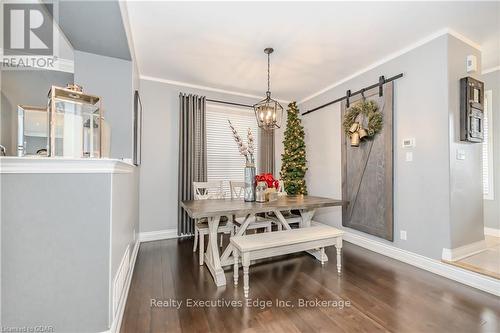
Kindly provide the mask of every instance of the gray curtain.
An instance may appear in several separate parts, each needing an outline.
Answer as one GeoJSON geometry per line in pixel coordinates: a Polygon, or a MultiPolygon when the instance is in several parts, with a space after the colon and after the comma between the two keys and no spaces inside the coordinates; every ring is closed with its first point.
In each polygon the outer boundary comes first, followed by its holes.
{"type": "Polygon", "coordinates": [[[190,95],[181,93],[179,96],[180,116],[179,133],[179,152],[178,203],[178,235],[188,235],[194,233],[194,221],[189,217],[180,204],[182,200],[192,200],[194,196],[192,182],[199,181],[203,182],[207,180],[207,161],[206,138],[206,102],[204,96],[190,95]]]}
{"type": "Polygon", "coordinates": [[[275,163],[274,162],[275,147],[274,138],[274,130],[264,130],[259,128],[259,153],[258,163],[259,161],[258,172],[261,173],[270,173],[274,174],[275,163]]]}

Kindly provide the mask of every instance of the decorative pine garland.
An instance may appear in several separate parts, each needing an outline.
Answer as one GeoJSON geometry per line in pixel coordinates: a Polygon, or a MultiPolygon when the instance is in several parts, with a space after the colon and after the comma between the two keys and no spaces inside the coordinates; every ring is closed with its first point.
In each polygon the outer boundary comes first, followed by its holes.
{"type": "Polygon", "coordinates": [[[369,101],[365,100],[355,104],[347,110],[344,116],[343,124],[343,128],[346,135],[351,136],[351,126],[355,123],[357,119],[360,114],[366,118],[368,122],[366,130],[369,137],[373,137],[382,130],[383,126],[383,116],[381,112],[378,112],[378,108],[377,104],[373,101],[369,101]]]}

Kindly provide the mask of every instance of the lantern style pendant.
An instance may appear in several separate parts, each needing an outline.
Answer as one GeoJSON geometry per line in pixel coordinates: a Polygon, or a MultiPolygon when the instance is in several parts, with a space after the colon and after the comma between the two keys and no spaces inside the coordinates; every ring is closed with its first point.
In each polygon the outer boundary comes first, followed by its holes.
{"type": "Polygon", "coordinates": [[[271,98],[270,83],[270,54],[274,51],[273,48],[267,48],[263,51],[267,54],[268,60],[268,88],[266,94],[266,98],[253,106],[255,113],[257,122],[259,127],[267,130],[271,130],[276,128],[280,128],[282,119],[283,109],[279,102],[271,98]]]}

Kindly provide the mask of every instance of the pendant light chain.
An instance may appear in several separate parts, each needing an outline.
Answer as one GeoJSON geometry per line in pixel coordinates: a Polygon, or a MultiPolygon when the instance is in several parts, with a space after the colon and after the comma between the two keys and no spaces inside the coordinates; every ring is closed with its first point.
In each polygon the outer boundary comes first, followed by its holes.
{"type": "Polygon", "coordinates": [[[270,94],[270,55],[268,52],[268,83],[267,81],[268,85],[268,91],[270,94]]]}

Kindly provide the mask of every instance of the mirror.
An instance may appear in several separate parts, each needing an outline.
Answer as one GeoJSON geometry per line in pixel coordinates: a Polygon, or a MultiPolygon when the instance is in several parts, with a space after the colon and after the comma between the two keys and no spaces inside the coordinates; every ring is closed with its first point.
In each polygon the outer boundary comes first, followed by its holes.
{"type": "Polygon", "coordinates": [[[20,105],[19,105],[18,106],[18,135],[17,156],[36,155],[46,156],[47,152],[48,136],[48,114],[46,108],[20,105]]]}

